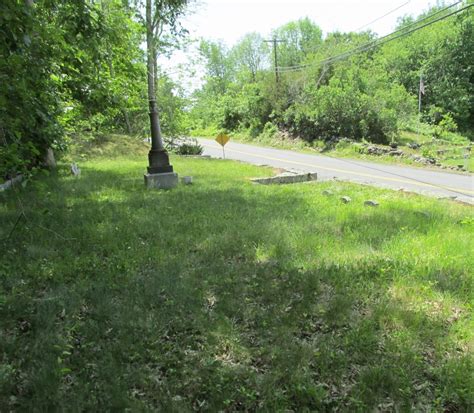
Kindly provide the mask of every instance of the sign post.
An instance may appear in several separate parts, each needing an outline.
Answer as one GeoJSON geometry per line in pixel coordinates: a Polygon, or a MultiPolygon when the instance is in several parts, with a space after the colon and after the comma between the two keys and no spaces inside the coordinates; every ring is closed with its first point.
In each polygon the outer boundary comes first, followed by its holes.
{"type": "Polygon", "coordinates": [[[216,137],[215,141],[221,145],[222,147],[223,155],[223,159],[225,159],[225,148],[224,150],[225,145],[229,142],[230,138],[228,135],[221,133],[216,137]]]}

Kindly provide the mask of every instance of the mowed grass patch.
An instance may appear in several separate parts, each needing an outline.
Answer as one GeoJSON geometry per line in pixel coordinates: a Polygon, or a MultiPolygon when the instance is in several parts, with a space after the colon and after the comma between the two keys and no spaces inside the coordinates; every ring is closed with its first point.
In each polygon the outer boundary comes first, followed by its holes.
{"type": "Polygon", "coordinates": [[[168,191],[145,191],[143,177],[147,158],[132,154],[88,159],[78,180],[61,168],[57,175],[32,181],[23,191],[0,194],[1,261],[0,268],[0,411],[103,410],[222,411],[363,411],[374,410],[471,411],[474,407],[473,346],[473,209],[466,205],[339,182],[274,186],[253,185],[247,178],[270,175],[272,170],[229,161],[172,157],[172,162],[179,175],[193,175],[195,184],[168,191]],[[13,234],[5,241],[19,214],[18,196],[28,219],[21,219],[13,234]],[[379,200],[378,209],[362,205],[366,199],[379,200]],[[338,198],[348,194],[353,202],[344,205],[338,198]],[[322,195],[329,188],[333,195],[322,195]]]}

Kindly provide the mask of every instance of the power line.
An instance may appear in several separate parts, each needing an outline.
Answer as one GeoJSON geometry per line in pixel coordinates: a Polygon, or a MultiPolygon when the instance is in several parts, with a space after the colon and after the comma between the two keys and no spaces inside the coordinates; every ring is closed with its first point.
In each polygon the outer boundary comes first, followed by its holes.
{"type": "MultiPolygon", "coordinates": [[[[473,4],[468,5],[449,14],[445,15],[440,18],[433,20],[423,25],[417,26],[420,22],[426,21],[452,7],[462,2],[463,1],[459,1],[451,5],[418,21],[382,37],[369,42],[350,50],[335,56],[332,56],[326,59],[316,62],[316,64],[327,64],[342,60],[355,54],[366,51],[370,49],[408,35],[430,25],[445,19],[451,16],[459,13],[466,9],[470,8],[473,4]],[[417,25],[414,29],[406,31],[407,28],[412,27],[417,25]],[[394,37],[390,37],[397,33],[402,33],[394,37]]],[[[280,72],[295,71],[315,65],[314,64],[308,64],[290,67],[279,68],[280,72]]]]}
{"type": "Polygon", "coordinates": [[[428,20],[437,15],[449,9],[462,2],[461,0],[436,12],[420,20],[402,28],[380,38],[366,43],[362,45],[338,55],[327,58],[315,63],[286,67],[279,67],[278,69],[280,73],[287,72],[298,71],[308,67],[332,63],[346,58],[357,53],[359,53],[381,45],[405,36],[415,32],[430,25],[438,22],[461,12],[473,6],[474,6],[474,3],[461,8],[453,12],[431,21],[423,25],[419,26],[419,23],[428,20]],[[414,26],[418,26],[413,29],[406,31],[407,28],[413,27],[414,26]],[[394,37],[390,37],[398,33],[401,33],[394,37]]]}
{"type": "MultiPolygon", "coordinates": [[[[361,52],[396,39],[412,33],[431,24],[432,24],[458,13],[472,6],[472,4],[460,9],[441,18],[432,21],[427,24],[421,26],[417,26],[422,22],[428,20],[437,15],[449,9],[462,2],[461,0],[434,13],[404,27],[382,37],[378,39],[373,40],[355,48],[335,56],[324,59],[317,63],[323,64],[326,63],[334,63],[332,61],[343,60],[339,58],[345,58],[357,53],[361,52]],[[417,28],[407,31],[405,30],[415,26],[417,28]],[[398,33],[402,33],[401,35],[394,37],[390,37],[398,33]]],[[[304,65],[298,65],[291,67],[285,67],[279,68],[281,72],[298,70],[315,65],[313,64],[306,64],[304,65]]]]}
{"type": "Polygon", "coordinates": [[[405,6],[411,2],[411,0],[408,1],[404,3],[392,10],[381,16],[362,26],[353,31],[358,32],[362,29],[373,24],[374,23],[380,20],[397,11],[405,6]]]}
{"type": "MultiPolygon", "coordinates": [[[[419,20],[401,28],[378,39],[373,40],[365,44],[366,45],[375,43],[380,41],[393,35],[398,33],[403,32],[407,29],[414,27],[425,21],[430,19],[435,16],[463,2],[460,0],[435,12],[419,20]]],[[[310,64],[306,64],[302,65],[297,65],[290,67],[283,67],[280,69],[291,69],[302,68],[307,67],[312,65],[310,64]]],[[[342,55],[355,50],[363,46],[359,46],[359,47],[343,53],[340,55],[342,55]]],[[[341,56],[339,55],[333,56],[334,57],[341,56]]],[[[331,57],[327,59],[331,59],[331,57]]]]}

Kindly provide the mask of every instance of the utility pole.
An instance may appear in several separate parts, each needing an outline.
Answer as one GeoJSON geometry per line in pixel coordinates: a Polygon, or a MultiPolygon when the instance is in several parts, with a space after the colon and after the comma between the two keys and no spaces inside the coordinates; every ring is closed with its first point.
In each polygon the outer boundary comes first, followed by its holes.
{"type": "Polygon", "coordinates": [[[421,116],[422,102],[422,98],[425,94],[425,87],[423,79],[423,75],[424,74],[420,73],[419,84],[418,103],[418,115],[419,113],[418,120],[417,134],[419,137],[420,131],[421,116]]]}
{"type": "Polygon", "coordinates": [[[273,44],[274,60],[275,76],[276,82],[278,85],[279,81],[279,73],[278,62],[277,47],[277,43],[284,43],[285,41],[286,40],[279,39],[275,38],[268,40],[264,40],[265,42],[273,44]]]}
{"type": "Polygon", "coordinates": [[[425,87],[423,79],[423,75],[421,72],[420,76],[419,85],[419,106],[418,104],[419,113],[421,113],[422,101],[422,96],[426,95],[425,94],[425,87]]]}

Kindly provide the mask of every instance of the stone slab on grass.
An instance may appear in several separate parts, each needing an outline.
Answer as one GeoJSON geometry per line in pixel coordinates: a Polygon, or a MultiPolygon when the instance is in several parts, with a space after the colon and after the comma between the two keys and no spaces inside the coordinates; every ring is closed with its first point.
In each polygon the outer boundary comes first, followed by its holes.
{"type": "Polygon", "coordinates": [[[288,184],[315,181],[317,180],[317,173],[305,173],[293,171],[287,171],[273,177],[263,178],[256,178],[252,179],[252,182],[266,185],[273,184],[288,184]]]}
{"type": "Polygon", "coordinates": [[[20,175],[8,180],[0,185],[0,192],[1,192],[8,189],[14,185],[21,182],[23,178],[23,175],[20,175]]]}

